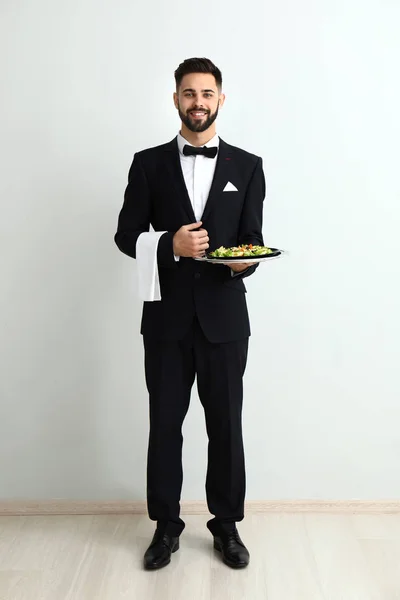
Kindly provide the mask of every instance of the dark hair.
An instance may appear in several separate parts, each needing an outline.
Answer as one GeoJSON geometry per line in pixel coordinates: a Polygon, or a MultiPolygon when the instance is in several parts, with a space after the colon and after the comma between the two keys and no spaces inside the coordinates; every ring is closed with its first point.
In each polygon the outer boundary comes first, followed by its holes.
{"type": "Polygon", "coordinates": [[[206,58],[190,58],[181,63],[174,73],[175,77],[177,91],[181,84],[183,77],[188,74],[193,73],[209,73],[213,75],[216,81],[217,86],[220,90],[222,87],[222,75],[220,70],[216,67],[212,61],[206,58]]]}

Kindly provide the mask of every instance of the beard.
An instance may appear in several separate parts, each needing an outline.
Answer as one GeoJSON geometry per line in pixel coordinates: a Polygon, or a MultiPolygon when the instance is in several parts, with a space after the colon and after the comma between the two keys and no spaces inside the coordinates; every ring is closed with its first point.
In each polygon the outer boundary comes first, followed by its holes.
{"type": "Polygon", "coordinates": [[[190,109],[186,115],[181,110],[179,103],[178,106],[178,110],[181,120],[191,132],[204,132],[213,124],[217,117],[219,108],[218,104],[216,111],[212,114],[208,111],[204,110],[206,115],[204,120],[192,120],[189,113],[195,109],[190,109]]]}

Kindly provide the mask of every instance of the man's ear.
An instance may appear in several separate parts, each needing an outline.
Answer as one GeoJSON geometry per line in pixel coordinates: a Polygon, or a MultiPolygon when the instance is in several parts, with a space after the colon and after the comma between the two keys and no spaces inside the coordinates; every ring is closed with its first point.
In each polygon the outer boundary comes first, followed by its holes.
{"type": "Polygon", "coordinates": [[[176,109],[178,109],[178,96],[176,92],[173,93],[173,98],[174,104],[176,109]]]}
{"type": "Polygon", "coordinates": [[[219,98],[219,107],[221,108],[223,105],[225,101],[225,94],[221,94],[219,98]]]}

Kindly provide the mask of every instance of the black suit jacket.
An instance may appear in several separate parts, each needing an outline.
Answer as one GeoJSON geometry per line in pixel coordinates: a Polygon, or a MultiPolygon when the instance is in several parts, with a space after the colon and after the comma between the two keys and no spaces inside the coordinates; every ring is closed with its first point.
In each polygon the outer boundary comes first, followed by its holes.
{"type": "MultiPolygon", "coordinates": [[[[142,233],[148,231],[150,223],[155,231],[168,231],[159,239],[158,260],[160,286],[162,301],[144,302],[141,331],[146,336],[162,340],[179,340],[185,336],[196,315],[207,338],[215,344],[243,339],[251,335],[243,279],[254,272],[257,265],[232,278],[229,266],[208,264],[183,257],[175,261],[173,251],[173,235],[184,225],[197,222],[186,187],[181,167],[177,139],[173,138],[172,142],[136,153],[130,170],[122,208],[119,215],[117,232],[114,239],[119,249],[128,256],[135,258],[137,237],[142,233]]],[[[265,182],[261,158],[226,143],[221,138],[215,173],[208,199],[201,221],[209,236],[210,251],[222,246],[229,247],[244,243],[263,244],[262,229],[262,212],[265,193],[265,182]],[[238,191],[222,192],[228,181],[234,184],[238,191]]]]}

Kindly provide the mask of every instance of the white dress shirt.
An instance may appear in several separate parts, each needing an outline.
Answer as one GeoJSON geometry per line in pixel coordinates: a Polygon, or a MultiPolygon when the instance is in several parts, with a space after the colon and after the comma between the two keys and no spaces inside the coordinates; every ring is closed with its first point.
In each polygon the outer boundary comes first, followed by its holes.
{"type": "MultiPolygon", "coordinates": [[[[184,178],[197,222],[201,220],[211,187],[214,176],[218,154],[213,158],[209,158],[203,155],[187,156],[183,155],[183,149],[185,145],[193,146],[179,133],[177,138],[181,165],[184,178]]],[[[204,145],[208,147],[215,147],[219,148],[219,138],[216,134],[211,140],[204,145]]]]}
{"type": "MultiPolygon", "coordinates": [[[[196,220],[200,221],[204,211],[214,177],[218,154],[213,158],[209,158],[203,155],[187,156],[183,154],[183,146],[188,145],[193,146],[178,132],[178,145],[181,165],[187,189],[193,208],[196,220]]],[[[219,137],[216,135],[204,145],[208,147],[217,147],[219,150],[219,137]]],[[[231,276],[234,277],[237,275],[231,268],[231,276]]],[[[175,256],[175,260],[178,261],[179,257],[175,256]]]]}
{"type": "MultiPolygon", "coordinates": [[[[179,132],[177,139],[181,166],[186,186],[196,219],[196,221],[200,221],[203,214],[214,177],[218,152],[214,158],[210,158],[203,155],[194,155],[187,156],[183,154],[183,149],[185,145],[193,146],[179,132]]],[[[219,150],[219,138],[216,134],[211,140],[204,145],[208,147],[217,147],[219,150]]],[[[175,255],[175,260],[179,262],[179,257],[175,255]]]]}
{"type": "MultiPolygon", "coordinates": [[[[181,165],[185,183],[193,208],[196,220],[200,221],[204,211],[214,177],[218,153],[213,159],[203,155],[187,156],[183,154],[184,145],[192,145],[178,132],[177,140],[181,165]]],[[[136,251],[136,255],[138,271],[139,295],[142,300],[149,301],[161,300],[157,261],[157,251],[159,239],[164,232],[144,232],[138,237],[136,251]]],[[[219,137],[216,135],[204,145],[219,148],[219,137]]],[[[175,255],[175,260],[179,261],[180,257],[175,255]]],[[[231,271],[232,276],[236,275],[231,271]]]]}

